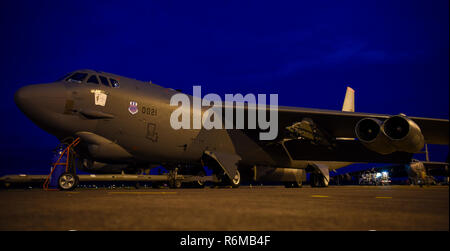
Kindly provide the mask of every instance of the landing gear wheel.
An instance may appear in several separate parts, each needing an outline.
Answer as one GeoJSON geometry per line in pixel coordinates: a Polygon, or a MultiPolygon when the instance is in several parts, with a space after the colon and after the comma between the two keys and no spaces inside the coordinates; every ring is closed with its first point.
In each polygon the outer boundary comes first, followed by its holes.
{"type": "Polygon", "coordinates": [[[79,182],[79,181],[78,177],[74,174],[69,172],[65,172],[59,177],[58,181],[58,185],[61,190],[64,190],[69,191],[75,189],[79,182]]]}
{"type": "Polygon", "coordinates": [[[212,184],[211,188],[220,187],[227,187],[238,188],[241,180],[239,171],[236,170],[236,173],[232,180],[223,172],[223,173],[216,175],[218,181],[212,184]]]}
{"type": "Polygon", "coordinates": [[[314,174],[313,172],[310,177],[311,188],[312,187],[326,187],[324,180],[324,179],[323,175],[319,174],[314,174]]]}
{"type": "MultiPolygon", "coordinates": [[[[205,187],[205,183],[207,182],[204,181],[198,180],[193,183],[193,187],[198,188],[203,188],[205,187]]],[[[204,171],[201,171],[197,173],[197,176],[202,177],[204,177],[206,175],[204,171]]]]}
{"type": "Polygon", "coordinates": [[[301,188],[302,186],[302,181],[294,181],[292,182],[284,182],[285,189],[286,188],[301,188]]]}
{"type": "Polygon", "coordinates": [[[176,189],[181,188],[182,184],[181,180],[171,180],[169,183],[169,187],[172,188],[176,189]]]}
{"type": "Polygon", "coordinates": [[[236,174],[235,175],[231,181],[231,184],[232,188],[238,188],[240,184],[241,179],[240,178],[240,174],[238,170],[236,170],[236,174]]]}

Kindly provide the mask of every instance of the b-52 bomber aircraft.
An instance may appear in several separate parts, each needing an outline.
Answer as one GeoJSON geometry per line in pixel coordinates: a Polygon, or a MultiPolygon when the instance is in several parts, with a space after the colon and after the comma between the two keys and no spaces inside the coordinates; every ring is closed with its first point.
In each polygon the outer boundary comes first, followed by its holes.
{"type": "MultiPolygon", "coordinates": [[[[190,129],[173,127],[173,115],[183,109],[170,101],[179,91],[154,84],[108,73],[91,70],[77,70],[52,83],[30,85],[20,88],[15,94],[15,102],[24,114],[41,128],[62,141],[79,138],[79,143],[75,149],[82,170],[90,172],[105,172],[108,168],[125,170],[131,172],[161,165],[171,172],[189,173],[203,177],[205,166],[212,170],[215,183],[237,188],[244,179],[284,182],[287,187],[301,187],[307,172],[311,174],[311,185],[317,187],[328,187],[329,171],[354,163],[368,162],[389,163],[410,163],[414,153],[420,152],[425,144],[449,144],[449,120],[429,118],[409,117],[403,114],[387,115],[354,112],[353,92],[348,88],[343,111],[276,106],[277,113],[273,114],[274,107],[251,106],[248,101],[243,105],[222,103],[218,110],[230,109],[234,112],[232,118],[237,120],[238,110],[250,118],[253,110],[258,110],[257,118],[268,115],[278,120],[274,138],[260,140],[261,132],[267,132],[267,127],[252,128],[250,119],[245,121],[243,126],[216,128],[194,127],[190,129]]],[[[208,106],[193,107],[186,109],[192,113],[187,125],[195,123],[195,117],[200,118],[211,111],[208,106]]],[[[196,104],[196,96],[186,95],[188,103],[196,104]]],[[[214,113],[209,119],[226,113],[214,113]]]]}

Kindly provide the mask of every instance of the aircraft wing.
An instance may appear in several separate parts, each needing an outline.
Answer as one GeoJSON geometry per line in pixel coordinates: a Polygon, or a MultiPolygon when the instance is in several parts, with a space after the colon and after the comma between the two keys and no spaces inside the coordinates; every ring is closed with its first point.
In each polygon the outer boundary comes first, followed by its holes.
{"type": "MultiPolygon", "coordinates": [[[[409,163],[412,157],[413,153],[400,151],[394,151],[390,153],[383,153],[372,150],[367,147],[359,140],[352,140],[356,138],[355,128],[358,122],[365,118],[377,119],[382,123],[391,117],[391,115],[314,109],[291,107],[278,107],[278,134],[277,138],[271,141],[267,141],[259,140],[260,130],[243,129],[242,131],[256,143],[268,152],[273,148],[275,153],[279,149],[276,143],[282,142],[292,159],[298,160],[332,161],[355,162],[402,163],[409,163]]],[[[418,125],[424,137],[424,143],[429,144],[449,144],[449,120],[443,119],[412,117],[406,117],[418,125]]]]}
{"type": "MultiPolygon", "coordinates": [[[[328,110],[288,107],[279,107],[278,115],[279,117],[279,131],[282,132],[284,128],[289,126],[296,122],[300,121],[304,118],[309,118],[322,130],[335,137],[355,138],[355,126],[362,118],[374,118],[383,121],[389,118],[391,115],[351,112],[347,112],[328,110]]],[[[449,144],[449,120],[443,119],[412,117],[408,117],[412,120],[419,126],[427,144],[449,144]]]]}

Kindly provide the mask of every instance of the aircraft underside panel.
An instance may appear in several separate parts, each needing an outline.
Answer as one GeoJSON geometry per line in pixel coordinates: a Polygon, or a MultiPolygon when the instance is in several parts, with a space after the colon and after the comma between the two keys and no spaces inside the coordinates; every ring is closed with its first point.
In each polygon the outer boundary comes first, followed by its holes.
{"type": "Polygon", "coordinates": [[[291,182],[295,181],[299,182],[306,181],[306,174],[304,169],[282,168],[277,168],[266,166],[256,166],[256,165],[252,168],[253,172],[253,181],[270,181],[287,182],[291,182]]]}
{"type": "Polygon", "coordinates": [[[306,140],[291,140],[284,143],[290,156],[294,160],[328,161],[357,162],[391,163],[410,163],[413,154],[402,152],[395,152],[391,154],[383,155],[369,150],[356,140],[344,140],[336,142],[335,146],[328,146],[312,144],[312,143],[306,140]]]}

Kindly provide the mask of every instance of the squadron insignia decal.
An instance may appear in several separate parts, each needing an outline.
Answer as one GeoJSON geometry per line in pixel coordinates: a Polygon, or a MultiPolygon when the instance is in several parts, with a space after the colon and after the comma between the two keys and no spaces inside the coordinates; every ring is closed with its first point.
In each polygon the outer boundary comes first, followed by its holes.
{"type": "Polygon", "coordinates": [[[136,115],[134,114],[138,113],[138,109],[137,104],[138,106],[137,102],[133,101],[130,101],[130,107],[129,105],[128,110],[132,115],[136,115]]]}
{"type": "Polygon", "coordinates": [[[107,98],[107,94],[104,91],[100,90],[91,90],[91,93],[94,93],[94,99],[95,105],[104,106],[105,106],[107,98]]]}

